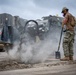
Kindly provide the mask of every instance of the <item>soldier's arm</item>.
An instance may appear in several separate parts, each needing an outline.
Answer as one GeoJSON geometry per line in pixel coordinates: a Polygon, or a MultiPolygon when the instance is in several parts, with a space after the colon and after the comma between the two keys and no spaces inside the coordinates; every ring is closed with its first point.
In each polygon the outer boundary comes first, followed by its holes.
{"type": "Polygon", "coordinates": [[[65,24],[66,25],[68,21],[68,15],[66,15],[63,20],[62,22],[62,26],[63,28],[65,24]]]}

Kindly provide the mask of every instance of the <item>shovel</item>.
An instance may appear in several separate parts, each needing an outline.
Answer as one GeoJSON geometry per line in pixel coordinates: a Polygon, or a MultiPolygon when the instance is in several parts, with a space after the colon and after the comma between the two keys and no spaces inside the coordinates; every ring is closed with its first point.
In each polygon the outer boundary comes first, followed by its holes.
{"type": "Polygon", "coordinates": [[[60,59],[61,57],[60,50],[59,52],[60,48],[61,41],[62,37],[63,29],[62,27],[61,31],[59,43],[58,49],[55,53],[55,57],[56,59],[60,59]]]}

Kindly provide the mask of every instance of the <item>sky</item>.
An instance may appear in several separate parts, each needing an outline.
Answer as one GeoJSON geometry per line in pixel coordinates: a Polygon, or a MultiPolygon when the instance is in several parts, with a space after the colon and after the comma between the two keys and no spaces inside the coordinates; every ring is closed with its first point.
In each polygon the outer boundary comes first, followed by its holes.
{"type": "Polygon", "coordinates": [[[63,7],[67,7],[69,9],[70,13],[72,13],[75,17],[76,15],[76,0],[0,0],[0,14],[3,13],[8,13],[14,16],[16,15],[22,17],[20,18],[29,19],[39,19],[44,16],[54,15],[58,15],[57,14],[62,17],[62,13],[61,12],[63,7]]]}

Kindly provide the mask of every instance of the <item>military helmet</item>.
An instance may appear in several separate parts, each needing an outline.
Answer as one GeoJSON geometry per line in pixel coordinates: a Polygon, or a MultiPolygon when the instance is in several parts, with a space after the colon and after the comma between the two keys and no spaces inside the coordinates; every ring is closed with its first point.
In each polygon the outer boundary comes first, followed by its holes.
{"type": "Polygon", "coordinates": [[[62,13],[65,11],[63,10],[70,10],[66,7],[63,7],[61,14],[62,13]]]}

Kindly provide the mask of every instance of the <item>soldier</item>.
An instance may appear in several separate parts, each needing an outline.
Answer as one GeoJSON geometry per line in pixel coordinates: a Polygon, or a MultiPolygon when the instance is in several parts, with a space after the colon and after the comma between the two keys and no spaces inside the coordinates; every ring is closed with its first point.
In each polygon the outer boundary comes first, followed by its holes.
{"type": "Polygon", "coordinates": [[[66,27],[66,29],[63,41],[63,45],[64,55],[65,57],[60,60],[62,61],[66,61],[73,60],[73,55],[74,55],[73,51],[74,37],[75,37],[74,28],[75,25],[73,23],[73,26],[71,22],[74,22],[74,16],[73,18],[72,14],[69,13],[69,9],[65,7],[62,9],[62,11],[64,18],[62,23],[62,27],[63,29],[65,25],[66,27]]]}

